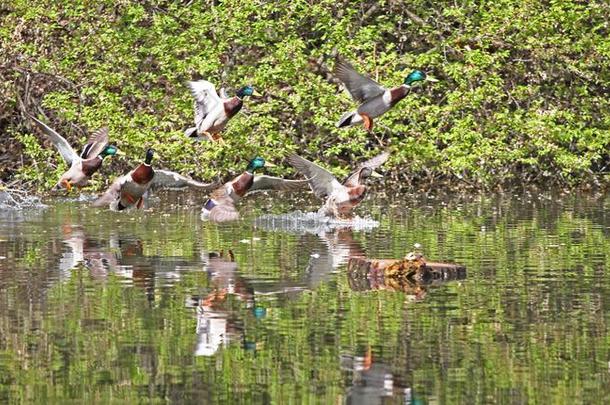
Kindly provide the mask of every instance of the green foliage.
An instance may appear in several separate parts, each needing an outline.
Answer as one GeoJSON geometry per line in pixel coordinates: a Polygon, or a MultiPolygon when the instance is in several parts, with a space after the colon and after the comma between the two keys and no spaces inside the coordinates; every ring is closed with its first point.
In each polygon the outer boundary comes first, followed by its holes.
{"type": "MultiPolygon", "coordinates": [[[[335,167],[340,174],[357,159],[378,153],[379,141],[389,144],[394,153],[387,167],[393,178],[408,182],[446,180],[455,182],[456,176],[478,186],[551,182],[566,185],[595,183],[610,161],[610,101],[607,96],[610,81],[610,38],[607,21],[610,7],[606,1],[493,1],[482,6],[477,2],[388,2],[306,1],[264,2],[253,0],[213,2],[195,1],[184,4],[162,1],[100,1],[95,6],[83,1],[62,0],[43,5],[32,0],[13,0],[8,6],[9,13],[0,14],[0,49],[14,68],[51,75],[33,77],[40,98],[55,127],[66,130],[71,122],[88,131],[107,124],[115,141],[130,158],[113,159],[105,173],[115,173],[131,167],[149,145],[158,150],[162,166],[207,179],[234,174],[256,154],[276,162],[294,150],[335,167]],[[326,68],[316,64],[336,51],[386,86],[399,85],[407,72],[419,67],[442,81],[423,86],[377,121],[376,137],[360,128],[338,129],[333,126],[341,114],[355,105],[321,74],[326,68]],[[192,124],[192,103],[185,81],[202,77],[233,91],[247,83],[265,94],[261,99],[247,99],[244,112],[233,119],[224,134],[227,146],[205,143],[193,144],[181,132],[192,124]]],[[[32,159],[20,172],[23,178],[37,177],[32,159]]],[[[22,88],[0,87],[12,100],[22,88]]],[[[20,121],[11,121],[8,126],[19,127],[20,121]]],[[[11,69],[0,71],[14,78],[11,69]]],[[[55,174],[45,170],[43,178],[55,174]]]]}

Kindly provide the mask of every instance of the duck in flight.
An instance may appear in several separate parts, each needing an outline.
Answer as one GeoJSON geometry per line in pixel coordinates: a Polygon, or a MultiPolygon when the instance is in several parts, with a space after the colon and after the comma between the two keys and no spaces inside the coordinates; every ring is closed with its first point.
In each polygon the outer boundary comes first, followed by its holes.
{"type": "Polygon", "coordinates": [[[128,173],[116,179],[106,191],[96,200],[91,205],[95,207],[100,207],[108,205],[111,210],[121,211],[134,206],[138,208],[142,207],[149,188],[176,188],[193,187],[205,191],[212,189],[218,185],[215,183],[202,183],[186,177],[171,171],[157,169],[153,169],[151,164],[154,154],[153,149],[148,149],[146,153],[145,160],[128,173]]]}
{"type": "Polygon", "coordinates": [[[372,79],[357,72],[351,64],[342,59],[338,58],[334,70],[334,74],[342,82],[354,101],[360,104],[356,110],[346,112],[335,125],[338,127],[347,127],[362,122],[366,130],[371,132],[373,128],[373,119],[378,117],[387,112],[401,100],[407,96],[415,83],[424,81],[435,82],[438,80],[426,75],[423,71],[415,70],[405,77],[403,85],[389,89],[382,86],[372,79]]]}
{"type": "Polygon", "coordinates": [[[352,211],[365,197],[367,190],[365,180],[369,177],[382,177],[374,170],[387,161],[390,153],[386,151],[362,163],[350,174],[344,182],[339,182],[334,175],[327,170],[316,164],[302,157],[295,154],[288,157],[288,162],[295,168],[309,179],[310,186],[316,196],[325,200],[318,212],[329,217],[340,219],[351,219],[352,215],[352,211]]]}
{"type": "Polygon", "coordinates": [[[259,170],[266,166],[273,166],[261,157],[256,157],[250,161],[244,172],[222,186],[213,191],[209,198],[205,203],[202,209],[202,219],[208,219],[213,222],[219,223],[237,220],[240,216],[235,206],[243,197],[255,191],[272,190],[292,191],[307,186],[308,180],[287,180],[282,178],[265,175],[255,175],[255,171],[259,170]]]}
{"type": "Polygon", "coordinates": [[[250,86],[245,86],[239,89],[234,97],[229,97],[224,88],[221,88],[220,97],[216,91],[215,87],[211,82],[204,80],[192,81],[188,83],[194,98],[194,115],[195,127],[188,128],[185,132],[185,136],[201,140],[205,136],[208,140],[215,141],[223,141],[219,134],[225,127],[230,119],[240,111],[243,105],[243,99],[248,96],[261,96],[250,86]]]}
{"type": "Polygon", "coordinates": [[[68,170],[62,174],[57,184],[53,187],[53,191],[57,191],[61,189],[66,189],[69,193],[74,186],[81,188],[87,185],[92,175],[99,170],[105,157],[117,154],[118,150],[116,146],[108,144],[109,140],[108,128],[105,127],[94,132],[90,135],[80,155],[72,148],[66,139],[46,124],[31,115],[30,118],[47,136],[59,152],[69,166],[68,170]]]}

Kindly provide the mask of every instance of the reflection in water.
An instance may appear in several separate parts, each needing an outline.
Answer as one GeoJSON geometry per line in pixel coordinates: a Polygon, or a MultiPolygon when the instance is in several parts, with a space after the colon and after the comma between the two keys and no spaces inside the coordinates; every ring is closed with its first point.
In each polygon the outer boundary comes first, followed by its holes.
{"type": "Polygon", "coordinates": [[[426,260],[421,254],[409,253],[404,259],[372,259],[357,257],[350,258],[347,269],[347,275],[350,286],[354,291],[381,290],[400,291],[411,297],[416,301],[420,301],[425,298],[430,287],[437,287],[446,282],[456,280],[465,280],[467,273],[465,267],[457,264],[432,262],[426,260]]]}
{"type": "Polygon", "coordinates": [[[391,367],[379,361],[374,361],[372,351],[368,346],[363,356],[355,356],[344,354],[340,355],[340,360],[341,368],[351,374],[351,386],[347,390],[347,404],[360,404],[364,405],[373,404],[383,404],[383,398],[395,397],[403,400],[400,403],[411,404],[411,388],[401,388],[395,385],[394,376],[391,371],[391,367]]]}
{"type": "MultiPolygon", "coordinates": [[[[230,309],[225,305],[228,295],[233,296],[245,303],[249,309],[253,304],[253,294],[243,279],[239,276],[233,252],[229,250],[226,258],[222,250],[219,254],[211,253],[204,258],[205,266],[209,279],[209,284],[212,289],[205,297],[193,299],[196,303],[197,323],[196,327],[197,341],[195,356],[210,356],[216,353],[221,345],[227,345],[233,341],[239,341],[243,333],[230,309]]],[[[187,301],[187,307],[193,305],[187,301]]]]}
{"type": "Polygon", "coordinates": [[[92,277],[99,280],[105,280],[110,272],[128,279],[137,280],[142,266],[143,250],[142,241],[132,236],[120,236],[114,232],[110,234],[107,241],[102,242],[94,238],[87,238],[83,227],[78,225],[64,225],[62,228],[64,237],[62,241],[68,250],[63,251],[59,263],[59,279],[64,280],[69,278],[73,269],[82,264],[89,270],[92,277]]]}
{"type": "MultiPolygon", "coordinates": [[[[376,204],[364,208],[379,220],[374,227],[363,228],[324,224],[267,226],[251,217],[222,227],[199,221],[200,196],[179,194],[167,209],[162,198],[151,210],[122,214],[91,210],[73,201],[57,202],[42,210],[0,215],[0,402],[101,403],[175,402],[232,403],[465,403],[536,403],[593,402],[608,396],[610,315],[610,199],[565,199],[558,203],[542,198],[457,201],[430,199],[402,199],[382,214],[376,204]],[[417,242],[425,246],[427,257],[466,265],[469,276],[456,282],[407,283],[396,286],[348,276],[348,259],[401,257],[417,242]]],[[[246,211],[255,213],[277,208],[277,201],[255,200],[246,211]]]]}
{"type": "Polygon", "coordinates": [[[310,255],[309,263],[306,269],[306,273],[308,276],[308,285],[313,288],[323,282],[328,280],[329,276],[337,269],[346,263],[352,257],[364,257],[365,255],[361,245],[353,236],[353,232],[351,228],[344,227],[335,229],[330,231],[322,231],[316,235],[326,248],[319,249],[310,255]]]}

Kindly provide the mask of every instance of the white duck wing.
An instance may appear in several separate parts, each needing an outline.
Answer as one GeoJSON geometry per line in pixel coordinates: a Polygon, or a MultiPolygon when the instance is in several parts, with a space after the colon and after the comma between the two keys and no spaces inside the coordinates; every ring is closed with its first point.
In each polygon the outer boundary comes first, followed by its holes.
{"type": "Polygon", "coordinates": [[[227,93],[225,88],[223,86],[220,90],[219,95],[221,99],[228,99],[229,97],[227,93]]]}
{"type": "Polygon", "coordinates": [[[171,171],[165,170],[160,170],[156,169],[155,172],[151,187],[156,188],[175,188],[194,187],[206,191],[214,188],[219,185],[216,183],[203,183],[171,171]]]}
{"type": "Polygon", "coordinates": [[[387,90],[372,79],[359,73],[346,61],[342,59],[338,59],[335,65],[334,73],[343,83],[353,99],[360,103],[383,94],[387,90]]]}
{"type": "Polygon", "coordinates": [[[223,103],[216,91],[215,86],[211,83],[205,80],[200,80],[198,81],[192,81],[188,82],[192,94],[195,101],[194,107],[195,113],[195,122],[198,126],[214,108],[223,103]]]}
{"type": "Polygon", "coordinates": [[[308,181],[315,195],[320,198],[331,195],[334,190],[343,186],[337,181],[334,175],[325,169],[310,161],[295,154],[288,156],[288,162],[299,171],[308,177],[308,181]]]}
{"type": "Polygon", "coordinates": [[[106,147],[109,141],[109,131],[107,127],[102,127],[104,128],[99,129],[91,134],[80,156],[82,159],[86,159],[98,156],[106,147]]]}
{"type": "Polygon", "coordinates": [[[309,182],[309,180],[289,180],[277,177],[265,175],[256,175],[253,180],[253,183],[249,191],[250,192],[266,190],[272,190],[291,191],[300,189],[306,186],[309,182]]]}
{"type": "Polygon", "coordinates": [[[102,195],[92,202],[92,207],[100,207],[108,205],[120,198],[121,189],[130,176],[130,174],[127,174],[116,179],[102,195]]]}
{"type": "Polygon", "coordinates": [[[29,117],[42,129],[42,131],[46,134],[62,156],[66,163],[71,166],[73,162],[79,160],[79,156],[70,145],[67,140],[43,122],[39,120],[32,116],[29,117]]]}

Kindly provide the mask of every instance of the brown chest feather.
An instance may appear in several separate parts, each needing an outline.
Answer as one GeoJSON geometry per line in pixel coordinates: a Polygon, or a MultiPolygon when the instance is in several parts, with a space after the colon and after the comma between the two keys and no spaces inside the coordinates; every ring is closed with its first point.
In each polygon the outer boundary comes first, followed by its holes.
{"type": "Polygon", "coordinates": [[[254,177],[252,173],[245,172],[234,180],[232,184],[235,193],[241,197],[245,195],[252,186],[254,177]]]}
{"type": "Polygon", "coordinates": [[[392,88],[390,91],[390,97],[391,101],[390,102],[391,106],[393,106],[403,99],[408,94],[410,89],[408,87],[402,86],[398,86],[400,87],[392,88]]]}
{"type": "Polygon", "coordinates": [[[359,186],[350,187],[348,191],[348,194],[350,198],[350,202],[356,204],[360,202],[364,199],[366,192],[366,187],[363,185],[357,185],[359,186]]]}
{"type": "Polygon", "coordinates": [[[151,166],[142,163],[136,168],[132,174],[133,181],[139,184],[145,184],[149,182],[153,179],[154,175],[154,171],[151,166]]]}
{"type": "Polygon", "coordinates": [[[101,167],[103,159],[96,157],[95,158],[84,160],[82,162],[82,170],[85,175],[89,177],[90,177],[101,167]]]}
{"type": "Polygon", "coordinates": [[[238,97],[234,97],[224,103],[224,109],[226,114],[228,118],[231,118],[240,111],[243,105],[243,101],[239,98],[238,97]]]}

